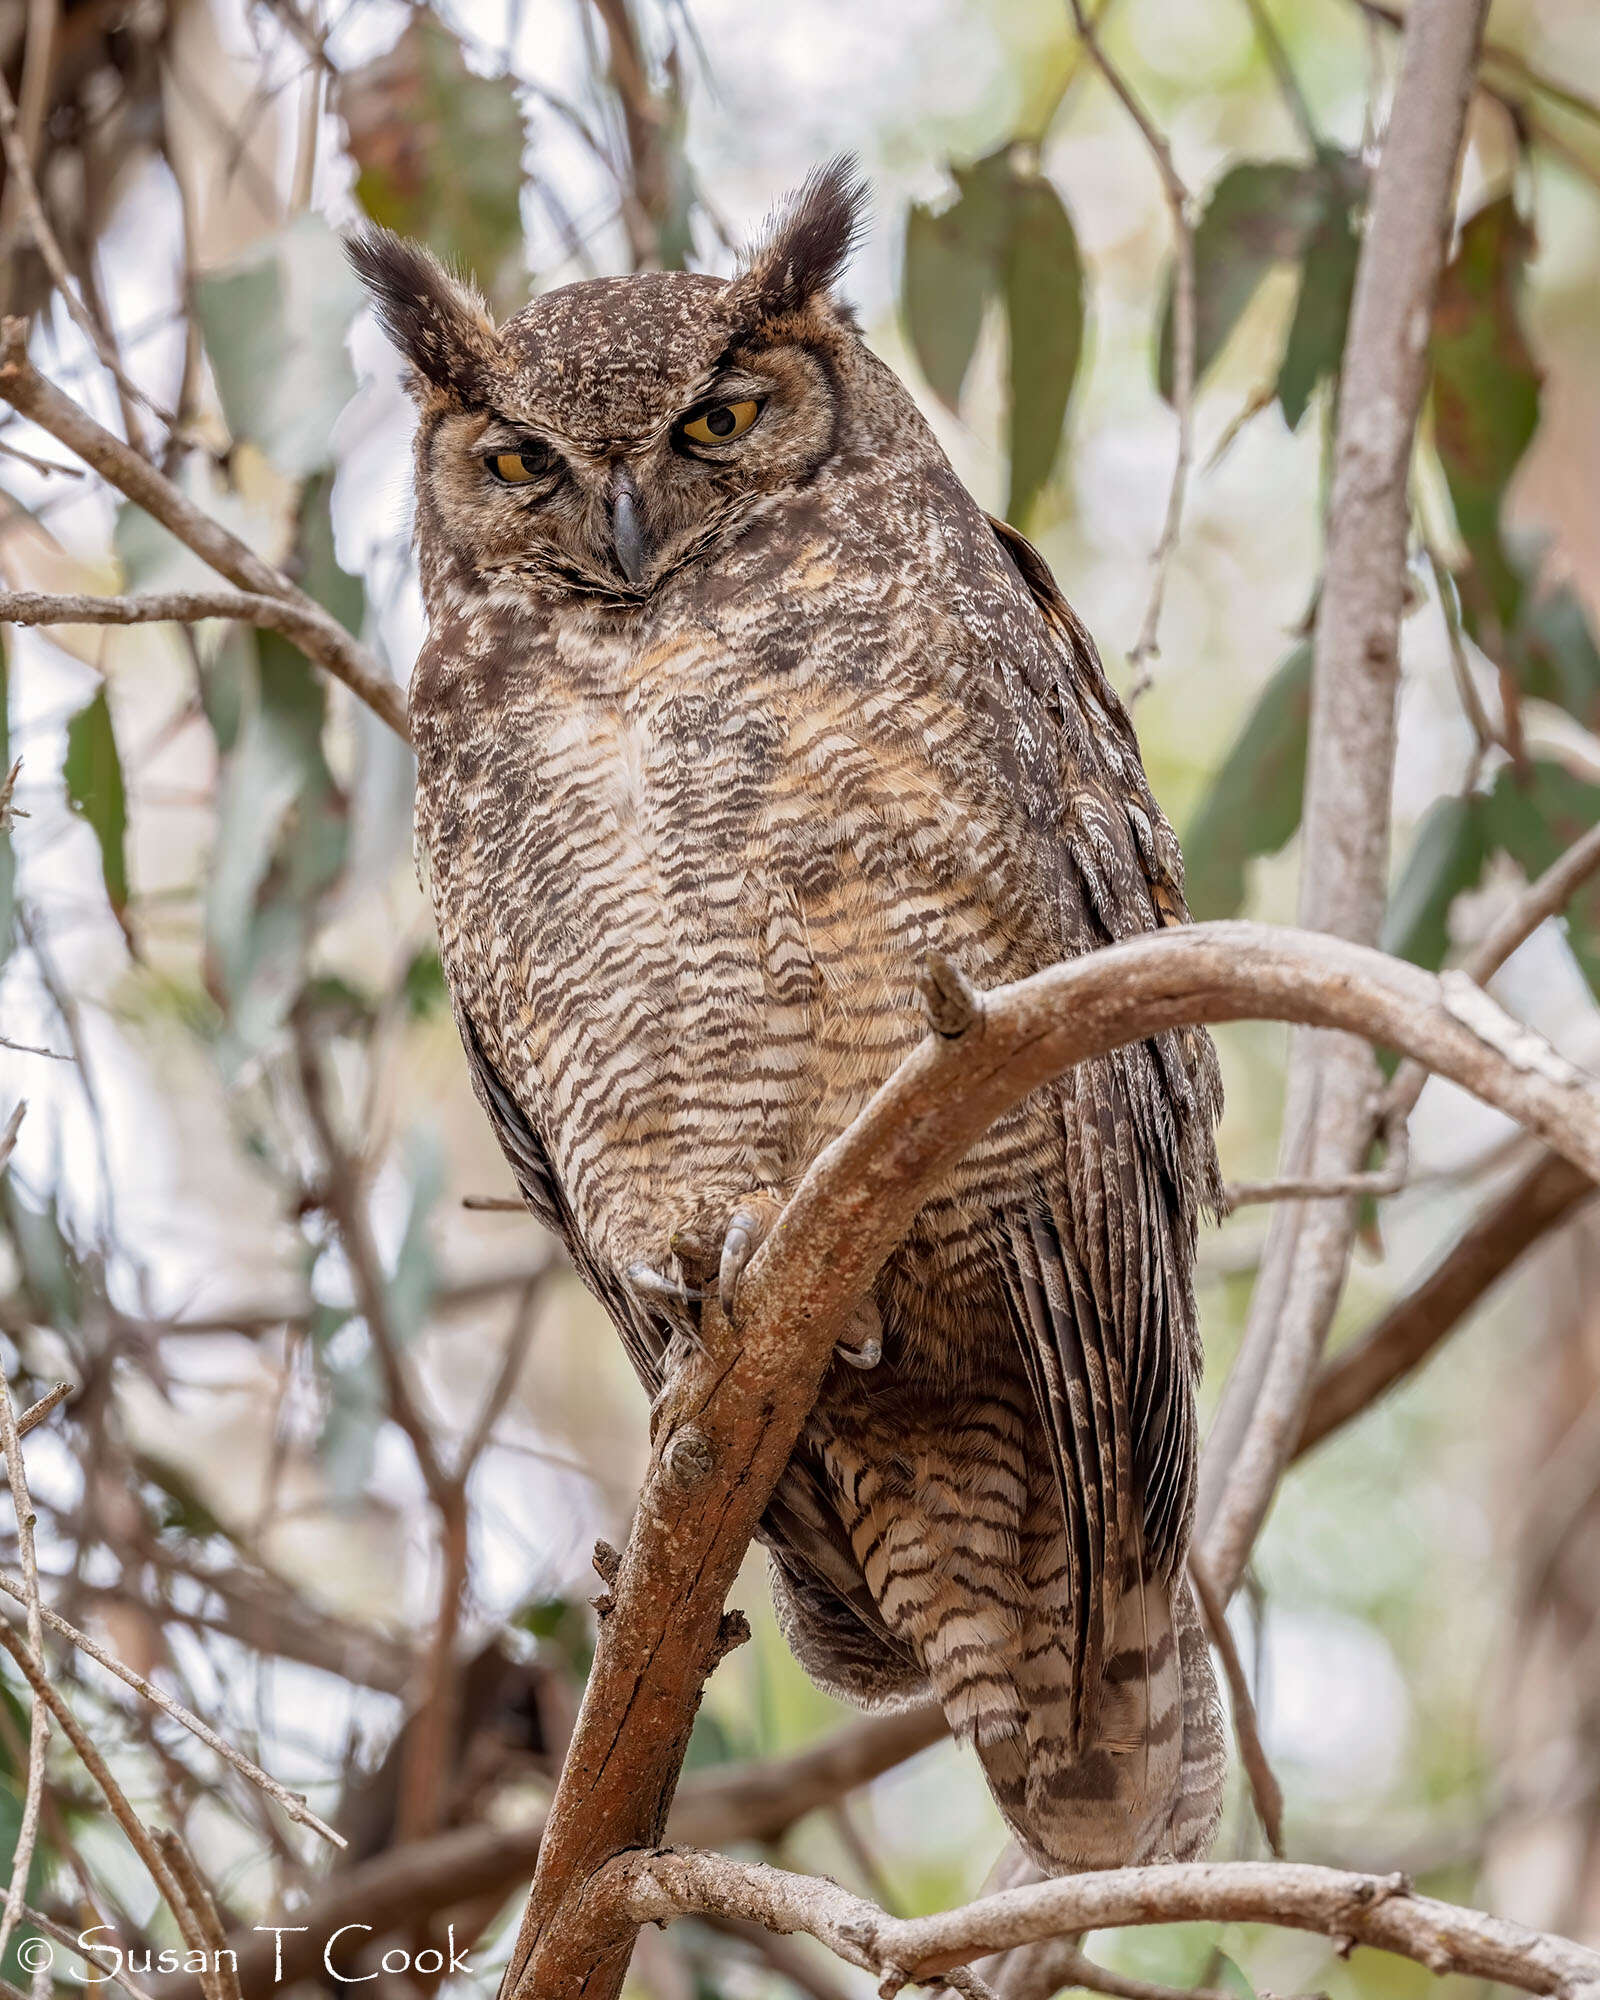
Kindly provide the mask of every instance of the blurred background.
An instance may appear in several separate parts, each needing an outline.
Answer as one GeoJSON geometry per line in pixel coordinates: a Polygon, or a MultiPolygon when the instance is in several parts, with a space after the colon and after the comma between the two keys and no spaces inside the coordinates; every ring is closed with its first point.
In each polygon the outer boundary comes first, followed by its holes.
{"type": "MultiPolygon", "coordinates": [[[[796,0],[771,11],[720,0],[2,0],[0,63],[75,310],[40,256],[14,170],[0,192],[5,309],[31,315],[34,362],[367,640],[403,684],[422,629],[408,542],[409,404],[337,242],[363,214],[428,240],[511,311],[535,289],[652,264],[723,271],[766,210],[824,156],[856,151],[873,188],[872,226],[844,287],[980,500],[1033,534],[1127,690],[1157,794],[1185,839],[1195,914],[1290,920],[1332,401],[1370,161],[1393,83],[1397,14],[1357,0],[1100,0],[1102,41],[1165,134],[1194,206],[1198,344],[1193,469],[1153,657],[1130,671],[1173,471],[1171,216],[1148,151],[1054,0],[796,0]]],[[[410,855],[409,753],[279,636],[218,624],[6,629],[0,771],[21,760],[0,849],[0,1116],[28,1103],[0,1194],[0,1351],[19,1406],[60,1377],[75,1394],[27,1446],[47,1598],[341,1824],[352,1847],[332,1857],[191,1740],[74,1654],[60,1682],[140,1808],[185,1829],[230,1925],[286,1921],[336,1875],[452,1829],[524,1827],[546,1798],[591,1647],[594,1539],[622,1543],[646,1452],[646,1406],[609,1325],[525,1214],[468,1085],[410,855]],[[457,1717],[420,1800],[401,1772],[445,1658],[457,1717]]],[[[1235,1621],[1286,1800],[1291,1856],[1414,1874],[1427,1888],[1600,1943],[1600,1218],[1572,1193],[1439,1356],[1290,1474],[1235,1621]]],[[[1600,810],[1600,15],[1589,0],[1496,0],[1433,347],[1433,391],[1416,477],[1389,947],[1443,966],[1600,810]]],[[[944,1743],[784,1833],[774,1851],[914,1914],[976,1893],[1003,1839],[974,1761],[944,1743]]],[[[0,422],[0,585],[99,594],[215,582],[167,533],[10,412],[0,422]]],[[[1370,1209],[1337,1338],[1358,1339],[1528,1171],[1515,1130],[1444,1085],[1418,1105],[1407,1186],[1370,1209]]],[[[1422,1969],[1293,1934],[1193,1925],[1099,1939],[1103,1959],[1146,1977],[1265,1991],[1421,1995],[1422,1969]]],[[[690,1759],[695,1769],[798,1750],[849,1720],[789,1660],[753,1555],[739,1593],[756,1635],[712,1680],[690,1759]]],[[[167,1938],[146,1874],[58,1744],[30,1898],[67,1925],[167,1938]]],[[[642,1946],[633,1978],[654,2000],[864,1994],[869,1984],[818,1955],[684,1924],[642,1946]]],[[[1494,990],[1580,1062],[1600,1059],[1600,890],[1518,952],[1494,990]]],[[[1242,1180],[1272,1172],[1286,1035],[1227,1029],[1224,1170],[1242,1180]]],[[[420,1891],[384,1922],[413,1946],[453,1920],[487,1991],[528,1876],[526,1855],[441,1907],[420,1891]]],[[[1239,1336],[1267,1211],[1243,1205],[1201,1250],[1208,1408],[1239,1336]]],[[[26,1701],[9,1661],[0,1693],[0,1875],[20,1823],[26,1701]]],[[[1247,1801],[1233,1801],[1217,1853],[1259,1851],[1247,1801]]]]}

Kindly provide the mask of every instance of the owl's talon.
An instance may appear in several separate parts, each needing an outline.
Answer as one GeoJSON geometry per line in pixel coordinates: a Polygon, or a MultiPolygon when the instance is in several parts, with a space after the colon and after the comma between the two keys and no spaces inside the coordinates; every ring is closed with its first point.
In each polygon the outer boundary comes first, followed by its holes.
{"type": "Polygon", "coordinates": [[[766,1233],[760,1217],[747,1207],[735,1211],[728,1224],[721,1250],[718,1279],[720,1304],[725,1317],[732,1321],[739,1280],[766,1233]]]}
{"type": "Polygon", "coordinates": [[[877,1367],[882,1359],[883,1350],[881,1317],[873,1301],[869,1299],[862,1302],[853,1315],[847,1331],[855,1336],[854,1340],[843,1339],[836,1342],[834,1352],[839,1359],[855,1369],[866,1371],[877,1367]]]}
{"type": "Polygon", "coordinates": [[[863,1340],[859,1347],[853,1348],[843,1342],[836,1343],[835,1352],[838,1358],[854,1368],[864,1371],[874,1369],[882,1360],[882,1342],[874,1335],[863,1340]]]}
{"type": "Polygon", "coordinates": [[[639,1261],[629,1266],[626,1273],[628,1283],[637,1291],[649,1297],[657,1298],[674,1305],[683,1306],[700,1303],[704,1295],[700,1288],[688,1286],[680,1279],[672,1279],[645,1262],[639,1261]]]}

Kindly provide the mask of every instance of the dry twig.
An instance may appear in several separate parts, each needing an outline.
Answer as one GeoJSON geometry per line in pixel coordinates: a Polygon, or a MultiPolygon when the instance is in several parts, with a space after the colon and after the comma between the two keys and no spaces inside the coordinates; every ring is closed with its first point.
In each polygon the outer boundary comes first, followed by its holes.
{"type": "Polygon", "coordinates": [[[844,1961],[876,1973],[886,1969],[926,1982],[973,1958],[1057,1935],[1133,1925],[1204,1920],[1266,1923],[1318,1933],[1343,1950],[1353,1942],[1398,1954],[1441,1974],[1453,1972],[1567,2000],[1592,2000],[1600,1974],[1600,1953],[1512,1923],[1413,1893],[1405,1877],[1365,1875],[1304,1864],[1276,1862],[1162,1864],[1068,1876],[984,1897],[966,1906],[924,1918],[895,1919],[829,1881],[701,1852],[668,1849],[619,1857],[592,1888],[594,1902],[610,1902],[612,1924],[660,1923],[710,1907],[783,1933],[804,1932],[823,1941],[844,1961]]]}
{"type": "Polygon", "coordinates": [[[1172,223],[1174,254],[1172,401],[1178,424],[1176,455],[1162,530],[1151,559],[1152,577],[1150,592],[1138,634],[1128,656],[1132,677],[1128,698],[1131,704],[1146,691],[1153,676],[1151,664],[1159,653],[1158,632],[1168,573],[1178,544],[1193,446],[1193,413],[1197,343],[1195,247],[1188,190],[1177,171],[1169,143],[1125,78],[1106,54],[1098,35],[1098,23],[1089,16],[1082,0],[1069,0],[1076,33],[1137,129],[1156,168],[1172,223]]]}
{"type": "Polygon", "coordinates": [[[0,395],[157,520],[190,549],[246,593],[280,600],[299,620],[291,635],[307,656],[340,680],[402,737],[408,737],[404,696],[368,652],[342,625],[282,573],[196,505],[157,468],[103,426],[37,371],[28,356],[25,323],[7,318],[0,341],[0,395]]]}

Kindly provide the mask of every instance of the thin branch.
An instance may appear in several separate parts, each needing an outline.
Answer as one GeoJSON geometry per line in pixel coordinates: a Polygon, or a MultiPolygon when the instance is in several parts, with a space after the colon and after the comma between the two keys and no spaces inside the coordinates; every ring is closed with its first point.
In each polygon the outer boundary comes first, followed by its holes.
{"type": "Polygon", "coordinates": [[[13,317],[4,321],[0,348],[0,395],[152,516],[207,563],[243,591],[280,600],[293,608],[302,623],[292,636],[306,654],[342,682],[400,735],[409,740],[403,694],[370,654],[341,624],[289,579],[187,498],[175,484],[40,374],[28,357],[26,323],[13,317]]]}
{"type": "Polygon", "coordinates": [[[21,1127],[27,1108],[27,1100],[19,1099],[9,1115],[3,1128],[0,1132],[0,1172],[6,1168],[14,1151],[21,1127]]]}
{"type": "Polygon", "coordinates": [[[163,1899],[167,1903],[190,1951],[205,1951],[197,1920],[150,1831],[137,1814],[94,1743],[51,1684],[41,1665],[9,1624],[0,1619],[0,1646],[12,1657],[28,1681],[36,1701],[46,1705],[104,1797],[112,1815],[143,1862],[163,1899]]]}
{"type": "MultiPolygon", "coordinates": [[[[1358,262],[1337,413],[1326,564],[1316,614],[1299,916],[1304,925],[1363,943],[1377,940],[1385,911],[1398,680],[1398,644],[1405,589],[1409,467],[1425,384],[1431,311],[1453,213],[1456,172],[1487,0],[1415,0],[1407,16],[1401,69],[1358,262]]],[[[1209,1575],[1224,1603],[1236,1588],[1301,1429],[1313,1379],[1343,1287],[1357,1220],[1354,1199],[1277,1205],[1243,1339],[1201,1465],[1198,1536],[1209,1575]]],[[[1293,1041],[1279,1170],[1284,1178],[1326,1183],[1360,1171],[1372,1140],[1376,1070],[1370,1050],[1349,1039],[1299,1035],[1293,1041]]]]}
{"type": "MultiPolygon", "coordinates": [[[[39,1671],[44,1672],[43,1624],[34,1536],[36,1522],[20,1440],[21,1436],[5,1376],[0,1370],[0,1434],[16,1520],[19,1557],[24,1575],[19,1595],[26,1608],[27,1644],[39,1671]]],[[[19,1916],[36,1845],[43,1791],[50,1721],[44,1704],[36,1699],[31,1705],[25,1797],[4,1914],[0,1921],[0,1963],[3,1958],[19,1916]]]]}
{"type": "Polygon", "coordinates": [[[451,1480],[437,1449],[432,1431],[418,1404],[391,1317],[387,1282],[366,1211],[359,1171],[335,1129],[323,1069],[307,1022],[297,1013],[292,1022],[297,1069],[302,1097],[315,1137],[323,1173],[318,1193],[333,1222],[350,1269],[357,1300],[383,1380],[388,1411],[409,1442],[430,1497],[441,1507],[451,1496],[451,1480]]]}
{"type": "Polygon", "coordinates": [[[1169,930],[1103,949],[982,997],[964,1034],[930,1036],[898,1069],[848,1130],[814,1162],[742,1280],[737,1338],[713,1308],[702,1316],[701,1345],[670,1378],[656,1409],[654,1456],[599,1643],[505,1991],[542,2000],[612,2000],[626,1971],[628,1941],[597,1934],[586,1885],[612,1854],[658,1841],[703,1682],[725,1649],[721,1604],[813,1401],[837,1334],[930,1193],[995,1118],[1074,1064],[1181,1024],[1273,1017],[1344,1030],[1413,1055],[1525,1122],[1591,1174],[1600,1168],[1600,1087],[1503,1014],[1479,989],[1322,934],[1227,922],[1169,930]],[[696,1507],[682,1480],[685,1462],[714,1483],[717,1505],[696,1507]],[[688,1429],[696,1433],[693,1459],[676,1447],[688,1429]]]}
{"type": "MultiPolygon", "coordinates": [[[[345,1840],[310,1809],[303,1796],[288,1789],[233,1747],[181,1703],[108,1652],[46,1605],[39,1607],[45,1624],[191,1733],[266,1795],[275,1800],[292,1821],[305,1825],[337,1849],[346,1846],[345,1840]]],[[[0,1590],[19,1602],[28,1602],[22,1585],[14,1578],[0,1570],[0,1590]]]]}
{"type": "Polygon", "coordinates": [[[1283,1858],[1282,1834],[1283,1794],[1262,1743],[1251,1684],[1227,1621],[1226,1612],[1197,1555],[1191,1553],[1189,1572],[1213,1644],[1227,1678],[1235,1733],[1255,1808],[1273,1856],[1283,1858]]]}
{"type": "Polygon", "coordinates": [[[76,297],[70,269],[44,209],[26,149],[17,129],[17,108],[4,77],[0,73],[0,147],[4,152],[10,181],[7,205],[13,192],[32,239],[71,318],[124,397],[145,405],[166,427],[172,427],[177,419],[127,375],[90,310],[76,297]]]}
{"type": "MultiPolygon", "coordinates": [[[[1580,888],[1600,872],[1600,825],[1580,837],[1509,904],[1463,962],[1460,973],[1477,984],[1484,986],[1547,920],[1562,913],[1580,888]]],[[[1420,1096],[1427,1074],[1420,1065],[1407,1061],[1398,1067],[1383,1100],[1383,1118],[1407,1117],[1420,1096]]]]}
{"type": "Polygon", "coordinates": [[[960,1908],[924,1918],[896,1919],[828,1881],[702,1852],[667,1849],[624,1856],[613,1862],[591,1892],[595,1902],[612,1901],[614,1924],[662,1923],[707,1909],[757,1922],[784,1935],[799,1931],[816,1937],[846,1962],[868,1970],[927,1981],[972,1958],[1061,1934],[1156,1923],[1211,1921],[1267,1923],[1320,1934],[1342,1951],[1355,1942],[1404,1956],[1438,1974],[1457,1973],[1567,2000],[1592,2000],[1600,1975],[1600,1954],[1564,1940],[1412,1892],[1405,1877],[1364,1875],[1310,1865],[1278,1862],[1160,1864],[1063,1877],[985,1897],[960,1908]]]}
{"type": "Polygon", "coordinates": [[[1292,120],[1309,150],[1316,154],[1321,142],[1319,131],[1282,39],[1263,0],[1244,0],[1260,44],[1292,120]]]}
{"type": "Polygon", "coordinates": [[[1593,1179],[1558,1155],[1545,1152],[1488,1211],[1474,1218],[1434,1269],[1378,1319],[1369,1331],[1340,1352],[1321,1372],[1294,1451],[1297,1458],[1356,1417],[1424,1362],[1522,1255],[1597,1193],[1593,1179]]]}
{"type": "Polygon", "coordinates": [[[16,1423],[17,1436],[24,1437],[51,1416],[54,1412],[73,1392],[74,1385],[69,1382],[61,1381],[22,1413],[16,1423]]]}
{"type": "Polygon", "coordinates": [[[1407,1183],[1410,1163],[1410,1142],[1405,1110],[1397,1110],[1386,1115],[1382,1137],[1386,1152],[1384,1167],[1323,1180],[1286,1178],[1228,1183],[1224,1192],[1229,1209],[1288,1200],[1323,1200],[1353,1198],[1383,1199],[1401,1191],[1407,1183]]]}
{"type": "Polygon", "coordinates": [[[1082,0],[1069,0],[1076,32],[1107,83],[1138,130],[1156,168],[1171,219],[1174,253],[1172,402],[1179,427],[1175,461],[1162,530],[1151,559],[1152,577],[1150,592],[1137,637],[1128,655],[1132,678],[1128,697],[1131,704],[1147,690],[1153,677],[1152,662],[1159,656],[1158,633],[1168,574],[1179,541],[1188,475],[1193,453],[1193,407],[1196,371],[1197,331],[1195,248],[1188,189],[1176,169],[1170,144],[1101,44],[1097,22],[1090,18],[1082,0]]]}

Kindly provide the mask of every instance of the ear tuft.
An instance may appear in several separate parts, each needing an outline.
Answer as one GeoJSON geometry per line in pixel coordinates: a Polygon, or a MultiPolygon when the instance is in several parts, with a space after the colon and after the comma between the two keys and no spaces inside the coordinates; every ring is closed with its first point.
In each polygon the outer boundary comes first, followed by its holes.
{"type": "Polygon", "coordinates": [[[353,268],[371,294],[377,316],[388,338],[425,381],[467,403],[484,402],[497,359],[496,329],[486,302],[473,285],[454,276],[429,249],[373,224],[346,240],[346,253],[353,268]]]}
{"type": "Polygon", "coordinates": [[[863,222],[867,191],[854,156],[842,155],[813,172],[801,188],[777,210],[757,245],[747,254],[744,269],[734,282],[764,317],[795,311],[837,281],[852,253],[863,222]]]}

